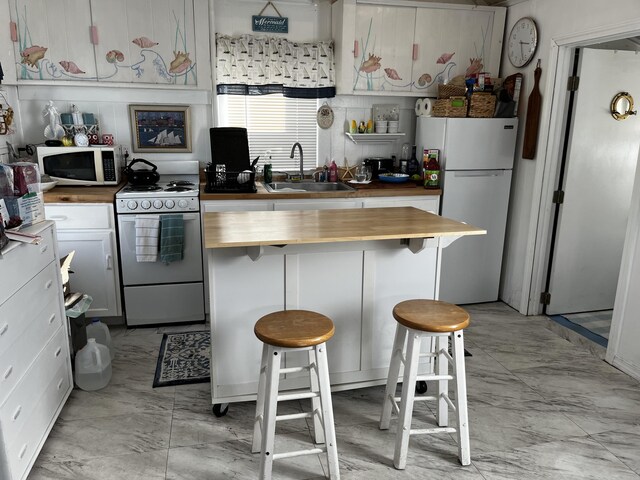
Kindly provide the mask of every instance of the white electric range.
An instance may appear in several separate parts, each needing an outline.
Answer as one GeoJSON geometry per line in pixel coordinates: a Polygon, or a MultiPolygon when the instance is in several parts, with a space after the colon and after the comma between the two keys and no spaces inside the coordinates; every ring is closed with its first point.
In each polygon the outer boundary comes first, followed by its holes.
{"type": "Polygon", "coordinates": [[[161,178],[153,185],[127,185],[116,194],[116,209],[118,225],[118,237],[124,295],[124,308],[127,325],[132,327],[163,324],[200,322],[205,320],[201,227],[199,199],[199,165],[197,161],[153,161],[161,178]],[[140,262],[136,253],[136,219],[162,218],[168,214],[181,215],[184,223],[183,259],[166,264],[160,261],[140,262]]]}

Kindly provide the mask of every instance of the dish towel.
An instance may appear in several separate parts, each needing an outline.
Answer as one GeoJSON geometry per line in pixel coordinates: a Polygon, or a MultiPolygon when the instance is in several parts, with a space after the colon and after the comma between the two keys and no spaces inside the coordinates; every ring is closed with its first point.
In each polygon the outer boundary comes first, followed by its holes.
{"type": "Polygon", "coordinates": [[[169,214],[160,216],[161,229],[160,238],[160,260],[166,264],[183,259],[184,229],[184,220],[182,214],[169,214]]]}
{"type": "Polygon", "coordinates": [[[136,262],[156,262],[158,259],[158,245],[159,237],[160,215],[143,215],[135,217],[136,262]]]}

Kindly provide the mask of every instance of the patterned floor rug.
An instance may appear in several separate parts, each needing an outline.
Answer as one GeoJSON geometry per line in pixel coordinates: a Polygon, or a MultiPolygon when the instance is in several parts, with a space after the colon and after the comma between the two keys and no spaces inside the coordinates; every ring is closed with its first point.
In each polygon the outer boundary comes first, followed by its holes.
{"type": "Polygon", "coordinates": [[[210,382],[210,331],[194,331],[181,333],[165,333],[162,340],[154,378],[153,387],[157,387],[198,383],[210,382]]]}

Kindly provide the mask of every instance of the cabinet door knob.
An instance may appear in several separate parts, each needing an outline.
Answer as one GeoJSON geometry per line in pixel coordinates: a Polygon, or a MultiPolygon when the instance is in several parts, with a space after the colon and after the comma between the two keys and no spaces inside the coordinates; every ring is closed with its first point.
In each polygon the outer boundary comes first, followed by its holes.
{"type": "Polygon", "coordinates": [[[412,57],[413,61],[416,61],[418,58],[418,44],[413,44],[412,57]]]}
{"type": "Polygon", "coordinates": [[[48,249],[48,245],[44,244],[46,245],[44,245],[40,248],[40,252],[41,254],[46,252],[48,249]]]}
{"type": "Polygon", "coordinates": [[[56,317],[56,313],[52,314],[48,321],[49,324],[52,324],[54,321],[56,317]]]}
{"type": "Polygon", "coordinates": [[[357,58],[359,55],[359,43],[356,39],[354,42],[354,51],[353,49],[354,54],[354,58],[357,58]]]}
{"type": "Polygon", "coordinates": [[[58,348],[55,353],[55,355],[54,353],[55,357],[58,357],[60,355],[61,351],[61,347],[58,347],[58,348]]]}
{"type": "Polygon", "coordinates": [[[106,269],[109,270],[113,270],[113,259],[111,254],[107,254],[105,258],[106,264],[106,269]]]}
{"type": "Polygon", "coordinates": [[[18,455],[19,459],[22,459],[26,452],[28,445],[26,444],[24,444],[20,451],[18,455]]]}
{"type": "Polygon", "coordinates": [[[13,419],[15,422],[20,415],[22,408],[23,407],[19,406],[18,407],[14,413],[13,415],[13,419]]]}
{"type": "Polygon", "coordinates": [[[64,379],[63,377],[62,379],[60,379],[57,385],[57,386],[58,391],[61,387],[63,383],[64,379]]]}
{"type": "Polygon", "coordinates": [[[48,280],[45,284],[45,290],[46,290],[50,289],[53,283],[53,281],[52,280],[48,280]]]}
{"type": "Polygon", "coordinates": [[[5,380],[8,379],[11,374],[13,370],[13,366],[11,366],[5,371],[4,378],[5,380]]]}
{"type": "Polygon", "coordinates": [[[9,327],[8,323],[5,323],[0,329],[0,336],[2,336],[7,332],[9,327]]]}

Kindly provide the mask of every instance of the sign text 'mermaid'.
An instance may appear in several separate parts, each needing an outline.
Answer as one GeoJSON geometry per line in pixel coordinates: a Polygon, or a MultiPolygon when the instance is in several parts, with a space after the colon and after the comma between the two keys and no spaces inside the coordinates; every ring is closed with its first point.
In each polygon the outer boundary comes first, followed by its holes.
{"type": "Polygon", "coordinates": [[[278,17],[254,15],[252,18],[252,31],[262,32],[281,33],[288,33],[288,17],[278,17]]]}

